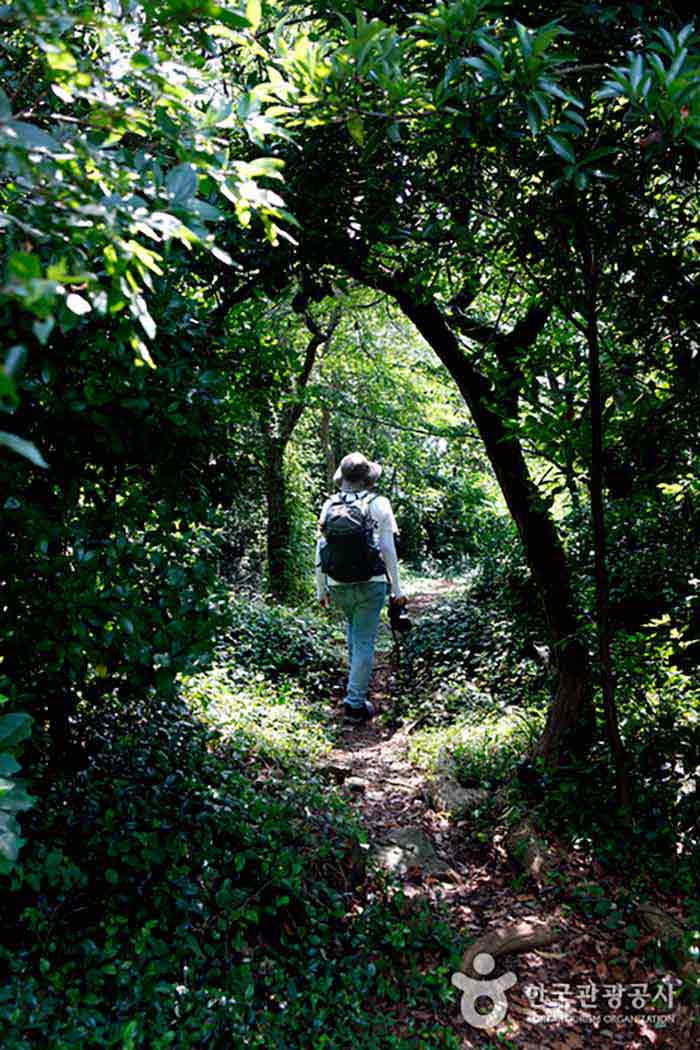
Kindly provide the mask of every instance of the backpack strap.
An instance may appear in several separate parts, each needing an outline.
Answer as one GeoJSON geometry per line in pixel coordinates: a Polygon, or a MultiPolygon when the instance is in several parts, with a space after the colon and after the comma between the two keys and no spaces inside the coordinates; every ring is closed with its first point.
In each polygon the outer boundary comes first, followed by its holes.
{"type": "Polygon", "coordinates": [[[365,495],[371,497],[366,501],[365,508],[368,513],[371,506],[374,501],[379,497],[379,493],[368,493],[365,495]]]}
{"type": "Polygon", "coordinates": [[[330,498],[323,521],[320,525],[322,530],[325,524],[325,519],[331,506],[340,504],[351,505],[359,502],[365,504],[365,513],[368,511],[373,501],[379,497],[379,493],[372,493],[366,489],[363,493],[361,489],[359,492],[340,492],[330,498]],[[353,495],[355,498],[351,500],[344,498],[348,495],[353,495]]]}
{"type": "Polygon", "coordinates": [[[325,512],[319,522],[319,527],[322,532],[324,531],[327,517],[329,511],[334,504],[338,504],[340,502],[345,502],[340,499],[340,494],[335,494],[337,495],[332,496],[328,502],[325,512]]]}

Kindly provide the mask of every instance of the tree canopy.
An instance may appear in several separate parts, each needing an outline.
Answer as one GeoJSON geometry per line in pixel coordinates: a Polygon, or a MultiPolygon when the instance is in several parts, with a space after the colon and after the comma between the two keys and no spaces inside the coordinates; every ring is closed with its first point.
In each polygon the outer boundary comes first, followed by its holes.
{"type": "MultiPolygon", "coordinates": [[[[294,706],[328,691],[339,652],[328,649],[312,590],[317,516],[343,454],[358,448],[385,464],[381,485],[397,513],[401,562],[406,571],[464,587],[410,637],[396,718],[422,728],[415,761],[434,761],[433,742],[454,750],[464,782],[508,774],[525,794],[533,787],[553,824],[592,767],[611,792],[630,855],[655,783],[665,785],[662,844],[683,859],[684,889],[697,862],[697,722],[700,357],[700,208],[700,30],[693,4],[457,0],[425,6],[378,1],[16,0],[0,7],[0,323],[0,451],[3,647],[0,681],[0,876],[25,896],[45,879],[43,844],[62,822],[52,778],[78,808],[80,778],[99,766],[99,794],[122,763],[135,779],[176,759],[179,729],[157,741],[165,710],[181,714],[189,777],[208,747],[192,712],[241,694],[260,723],[236,723],[241,798],[253,799],[245,762],[294,763],[267,724],[278,717],[311,763],[317,738],[294,706]],[[495,756],[456,738],[459,717],[478,713],[486,695],[506,727],[495,756]],[[513,728],[519,712],[529,725],[527,745],[513,728]]],[[[273,875],[241,846],[236,916],[273,875]]],[[[256,809],[257,850],[270,850],[279,829],[256,809]]],[[[105,1045],[142,1046],[105,1022],[105,1045]]],[[[243,842],[242,809],[226,825],[243,842]]],[[[296,884],[292,844],[283,880],[296,884]]],[[[170,823],[175,802],[156,801],[170,823]]],[[[110,835],[96,846],[104,868],[110,835]]],[[[211,892],[230,904],[225,880],[211,892]]]]}

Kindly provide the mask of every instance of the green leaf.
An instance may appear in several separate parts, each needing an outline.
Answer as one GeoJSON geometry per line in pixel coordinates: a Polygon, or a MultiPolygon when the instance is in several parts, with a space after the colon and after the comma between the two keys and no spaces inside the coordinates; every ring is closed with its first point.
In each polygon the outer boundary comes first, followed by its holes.
{"type": "Polygon", "coordinates": [[[695,28],[693,23],[689,23],[678,33],[678,46],[681,47],[684,45],[689,36],[693,33],[695,28]]]}
{"type": "Polygon", "coordinates": [[[666,69],[659,55],[654,52],[650,52],[648,55],[648,59],[650,63],[656,71],[659,81],[663,84],[665,84],[666,78],[666,69]]]}
{"type": "Polygon", "coordinates": [[[576,164],[576,157],[570,144],[567,139],[551,135],[547,135],[547,140],[555,153],[572,164],[576,164]]]}
{"type": "Polygon", "coordinates": [[[543,93],[538,91],[532,91],[532,97],[539,108],[544,119],[548,119],[550,111],[549,101],[543,93]]]}
{"type": "Polygon", "coordinates": [[[171,170],[166,179],[166,189],[175,205],[181,205],[187,202],[197,191],[198,180],[197,173],[192,164],[184,163],[171,170]]]}
{"type": "Polygon", "coordinates": [[[667,29],[663,28],[659,28],[656,32],[665,44],[671,54],[675,54],[676,46],[674,39],[667,29]]]}
{"type": "Polygon", "coordinates": [[[583,108],[583,103],[578,97],[563,89],[553,81],[543,78],[538,78],[538,85],[548,94],[561,99],[579,108],[583,108]]]}
{"type": "Polygon", "coordinates": [[[261,21],[262,15],[261,0],[247,0],[246,7],[246,17],[253,32],[256,32],[259,27],[261,21]]]}
{"type": "Polygon", "coordinates": [[[532,41],[530,32],[518,21],[514,19],[514,23],[520,44],[521,50],[524,56],[527,57],[532,54],[532,41]]]}
{"type": "Polygon", "coordinates": [[[145,300],[138,294],[130,305],[130,312],[138,319],[149,338],[154,339],[156,332],[156,324],[149,312],[145,300]]]}
{"type": "Polygon", "coordinates": [[[351,114],[347,120],[347,126],[350,136],[359,146],[363,146],[365,141],[364,124],[362,117],[358,114],[351,114]]]}
{"type": "Polygon", "coordinates": [[[19,850],[23,842],[19,835],[19,827],[14,817],[7,813],[0,812],[0,857],[11,864],[17,860],[19,850]]]}
{"type": "Polygon", "coordinates": [[[586,121],[580,114],[570,109],[565,109],[562,114],[563,118],[574,123],[579,127],[584,130],[586,129],[586,121]]]}
{"type": "Polygon", "coordinates": [[[229,28],[237,30],[244,29],[248,29],[250,26],[248,19],[237,13],[217,6],[216,15],[220,22],[229,28]]]}
{"type": "Polygon", "coordinates": [[[53,71],[70,73],[77,70],[77,62],[74,55],[64,45],[61,50],[47,50],[46,57],[47,64],[53,71]]]}
{"type": "Polygon", "coordinates": [[[20,765],[14,757],[7,753],[0,753],[0,776],[5,777],[10,776],[20,770],[20,765]]]}
{"type": "Polygon", "coordinates": [[[24,252],[15,252],[9,257],[8,264],[8,272],[11,277],[21,281],[26,281],[40,279],[42,274],[40,261],[37,255],[24,252]]]}
{"type": "Polygon", "coordinates": [[[79,316],[83,315],[91,311],[91,304],[83,297],[75,293],[70,293],[66,298],[66,305],[69,310],[79,316]]]}
{"type": "Polygon", "coordinates": [[[216,245],[215,243],[210,246],[210,251],[213,256],[218,259],[226,265],[233,265],[233,260],[230,254],[216,245]]]}
{"type": "Polygon", "coordinates": [[[607,156],[616,155],[619,151],[619,149],[615,147],[601,147],[587,154],[581,159],[580,164],[591,164],[607,156]]]}
{"type": "Polygon", "coordinates": [[[531,101],[527,101],[527,119],[529,127],[533,135],[535,136],[539,133],[540,127],[540,113],[538,107],[531,101]]]}
{"type": "Polygon", "coordinates": [[[633,92],[636,93],[642,77],[644,65],[644,60],[642,54],[637,54],[633,61],[630,72],[630,82],[633,92]]]}
{"type": "MultiPolygon", "coordinates": [[[[43,468],[48,468],[48,465],[34,444],[14,434],[0,430],[0,445],[7,447],[16,453],[28,459],[36,465],[43,468]]],[[[0,741],[2,741],[2,737],[0,733],[0,741]]]]}
{"type": "Polygon", "coordinates": [[[249,162],[239,162],[239,165],[243,165],[244,177],[248,177],[252,178],[263,177],[283,180],[284,177],[280,169],[284,167],[284,160],[274,157],[259,157],[249,162]]]}
{"type": "Polygon", "coordinates": [[[58,142],[50,135],[32,124],[22,121],[12,120],[6,122],[3,129],[12,138],[18,139],[27,149],[40,149],[49,152],[58,152],[61,148],[58,142]]]}
{"type": "Polygon", "coordinates": [[[445,88],[453,81],[464,68],[465,63],[463,58],[458,58],[450,61],[446,68],[442,83],[445,88]]]}
{"type": "Polygon", "coordinates": [[[538,30],[533,39],[533,51],[535,55],[541,55],[559,35],[571,35],[569,31],[565,29],[555,21],[547,24],[538,30]]]}
{"type": "Polygon", "coordinates": [[[27,810],[33,807],[36,800],[33,796],[30,796],[24,788],[18,785],[13,781],[0,777],[0,810],[13,813],[27,810]]]}
{"type": "Polygon", "coordinates": [[[13,747],[18,743],[27,738],[31,734],[33,719],[27,712],[14,712],[0,716],[0,744],[2,744],[3,750],[13,747]]]}
{"type": "Polygon", "coordinates": [[[483,49],[492,56],[493,59],[499,70],[503,68],[503,54],[501,49],[489,38],[482,33],[478,33],[475,35],[478,42],[483,49]]]}
{"type": "Polygon", "coordinates": [[[595,94],[595,98],[598,100],[602,100],[607,98],[618,97],[625,94],[625,89],[619,83],[612,81],[606,81],[601,89],[598,90],[595,94]]]}
{"type": "Polygon", "coordinates": [[[666,84],[667,86],[675,80],[684,64],[688,54],[688,49],[683,47],[674,60],[668,72],[666,79],[666,84]]]}
{"type": "Polygon", "coordinates": [[[4,411],[11,411],[19,405],[19,398],[12,377],[4,370],[0,368],[0,408],[4,411]]]}
{"type": "Polygon", "coordinates": [[[32,324],[32,329],[38,340],[42,346],[46,344],[51,333],[55,325],[55,318],[50,314],[47,318],[42,321],[37,320],[32,324]]]}
{"type": "Polygon", "coordinates": [[[473,57],[469,57],[464,60],[465,65],[472,67],[488,78],[494,78],[494,69],[487,62],[482,59],[473,57]]]}
{"type": "Polygon", "coordinates": [[[246,120],[250,114],[253,105],[254,97],[252,93],[248,91],[243,93],[238,101],[236,108],[237,114],[242,121],[246,120]]]}

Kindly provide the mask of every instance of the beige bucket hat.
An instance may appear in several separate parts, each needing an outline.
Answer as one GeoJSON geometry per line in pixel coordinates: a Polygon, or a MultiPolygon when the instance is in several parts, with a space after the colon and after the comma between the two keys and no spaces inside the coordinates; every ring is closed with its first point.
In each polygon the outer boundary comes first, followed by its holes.
{"type": "Polygon", "coordinates": [[[352,452],[345,456],[341,461],[334,475],[334,481],[338,486],[344,480],[352,484],[358,484],[369,485],[374,484],[382,472],[382,468],[377,462],[369,461],[365,456],[358,452],[352,452]]]}

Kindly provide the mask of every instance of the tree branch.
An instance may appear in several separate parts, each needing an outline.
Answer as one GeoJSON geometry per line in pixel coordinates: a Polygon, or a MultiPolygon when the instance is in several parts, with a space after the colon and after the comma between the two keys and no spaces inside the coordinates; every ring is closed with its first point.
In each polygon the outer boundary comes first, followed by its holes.
{"type": "Polygon", "coordinates": [[[324,345],[328,345],[338,325],[341,315],[341,310],[339,306],[334,309],[329,326],[324,332],[308,310],[304,311],[304,322],[312,337],[307,344],[302,368],[294,384],[294,399],[285,412],[279,427],[279,439],[285,445],[289,440],[303,412],[305,405],[303,396],[316,360],[319,348],[324,345]]]}

